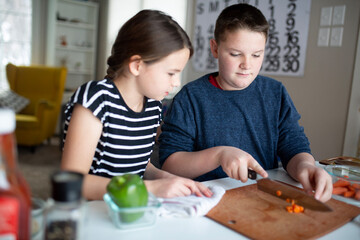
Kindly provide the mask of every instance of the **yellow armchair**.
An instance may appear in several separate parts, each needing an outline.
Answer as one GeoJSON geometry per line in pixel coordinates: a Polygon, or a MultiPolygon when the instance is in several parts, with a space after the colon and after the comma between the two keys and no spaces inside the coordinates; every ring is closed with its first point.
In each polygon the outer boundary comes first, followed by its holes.
{"type": "Polygon", "coordinates": [[[59,117],[66,78],[67,71],[66,68],[60,67],[34,66],[16,66],[10,63],[6,67],[7,78],[11,89],[18,94],[30,100],[30,103],[22,110],[16,114],[16,128],[15,132],[18,144],[21,145],[34,147],[42,143],[54,135],[59,117]]]}

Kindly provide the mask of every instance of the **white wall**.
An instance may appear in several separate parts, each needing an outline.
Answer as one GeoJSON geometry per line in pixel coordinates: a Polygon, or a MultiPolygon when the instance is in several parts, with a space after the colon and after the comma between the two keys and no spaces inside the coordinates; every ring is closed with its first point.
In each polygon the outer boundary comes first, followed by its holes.
{"type": "Polygon", "coordinates": [[[343,156],[355,156],[360,158],[360,27],[359,27],[357,48],[353,79],[352,86],[350,101],[348,111],[347,125],[346,130],[343,151],[343,156]]]}

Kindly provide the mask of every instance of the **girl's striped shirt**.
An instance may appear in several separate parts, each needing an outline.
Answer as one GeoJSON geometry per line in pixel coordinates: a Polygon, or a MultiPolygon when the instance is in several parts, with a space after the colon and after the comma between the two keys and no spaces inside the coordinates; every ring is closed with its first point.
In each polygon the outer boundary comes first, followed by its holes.
{"type": "Polygon", "coordinates": [[[105,79],[100,81],[90,81],[79,87],[73,95],[67,105],[65,111],[64,142],[66,141],[66,134],[75,104],[79,104],[88,109],[100,120],[103,126],[102,133],[97,145],[89,173],[110,178],[116,175],[121,175],[127,173],[139,174],[142,177],[151,156],[155,142],[156,133],[161,121],[161,114],[162,106],[161,102],[151,99],[146,99],[143,112],[134,112],[125,103],[114,83],[111,80],[105,79]]]}

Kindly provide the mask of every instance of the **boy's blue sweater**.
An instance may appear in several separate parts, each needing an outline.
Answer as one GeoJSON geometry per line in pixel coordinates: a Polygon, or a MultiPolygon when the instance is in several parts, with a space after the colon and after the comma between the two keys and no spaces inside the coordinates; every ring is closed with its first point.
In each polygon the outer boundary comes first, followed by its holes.
{"type": "MultiPolygon", "coordinates": [[[[246,89],[235,91],[224,91],[213,86],[209,81],[209,75],[205,75],[183,87],[181,91],[176,95],[164,121],[160,138],[160,144],[159,159],[162,166],[168,156],[175,152],[182,151],[191,152],[198,151],[217,146],[233,146],[241,149],[252,155],[261,165],[265,169],[277,168],[279,158],[285,169],[290,159],[295,155],[302,152],[311,153],[308,140],[303,129],[298,123],[300,116],[284,86],[279,82],[273,79],[259,75],[246,89]]],[[[220,167],[197,178],[199,182],[228,176],[220,167]]]]}

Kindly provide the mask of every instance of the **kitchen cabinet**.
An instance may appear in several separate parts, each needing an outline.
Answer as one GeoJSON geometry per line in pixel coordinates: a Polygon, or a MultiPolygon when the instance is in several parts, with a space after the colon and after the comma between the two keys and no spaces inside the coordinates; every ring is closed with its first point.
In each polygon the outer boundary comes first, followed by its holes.
{"type": "Polygon", "coordinates": [[[67,69],[67,78],[65,88],[65,92],[72,92],[80,85],[90,80],[94,80],[96,72],[96,54],[97,44],[98,16],[99,8],[98,3],[94,2],[69,0],[48,0],[47,42],[46,51],[46,64],[54,66],[65,66],[67,69]]]}

